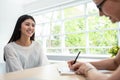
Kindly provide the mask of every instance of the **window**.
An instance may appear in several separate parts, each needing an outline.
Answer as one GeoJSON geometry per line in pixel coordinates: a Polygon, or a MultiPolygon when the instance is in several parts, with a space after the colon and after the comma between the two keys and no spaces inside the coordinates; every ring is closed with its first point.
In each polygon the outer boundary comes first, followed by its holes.
{"type": "Polygon", "coordinates": [[[34,16],[37,24],[36,27],[36,40],[37,40],[42,43],[45,50],[48,54],[72,54],[77,53],[81,50],[83,54],[108,54],[108,49],[113,46],[119,44],[119,40],[118,36],[119,32],[119,25],[117,24],[112,24],[110,20],[107,18],[103,16],[104,17],[99,17],[97,8],[93,2],[85,2],[85,3],[73,5],[69,7],[62,7],[62,5],[59,9],[55,10],[57,9],[44,13],[38,14],[34,16]]]}

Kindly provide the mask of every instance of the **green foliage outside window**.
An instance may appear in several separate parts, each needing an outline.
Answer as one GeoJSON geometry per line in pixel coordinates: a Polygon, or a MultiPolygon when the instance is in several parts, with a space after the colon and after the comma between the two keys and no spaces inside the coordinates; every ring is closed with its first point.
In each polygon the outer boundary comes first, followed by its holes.
{"type": "MultiPolygon", "coordinates": [[[[81,50],[83,52],[81,53],[86,53],[86,50],[88,50],[93,54],[108,54],[108,48],[112,46],[118,44],[117,38],[118,39],[117,35],[118,33],[118,29],[117,31],[118,25],[116,24],[112,24],[110,20],[107,18],[103,16],[103,17],[98,16],[97,10],[92,7],[93,9],[90,10],[91,7],[89,3],[88,2],[87,7],[85,12],[85,7],[84,5],[67,8],[64,9],[60,11],[56,11],[48,15],[50,17],[49,24],[51,25],[46,27],[50,27],[50,36],[48,36],[47,41],[47,48],[51,47],[55,49],[48,49],[48,52],[60,52],[60,54],[62,50],[61,49],[63,45],[64,45],[65,50],[67,48],[70,52],[71,53],[76,53],[81,50]],[[64,44],[62,42],[62,37],[64,37],[64,44]]],[[[96,9],[96,6],[95,7],[96,9]]]]}
{"type": "Polygon", "coordinates": [[[115,55],[119,52],[118,51],[120,48],[119,46],[112,46],[114,47],[110,48],[108,52],[110,53],[112,57],[117,56],[115,55]]]}

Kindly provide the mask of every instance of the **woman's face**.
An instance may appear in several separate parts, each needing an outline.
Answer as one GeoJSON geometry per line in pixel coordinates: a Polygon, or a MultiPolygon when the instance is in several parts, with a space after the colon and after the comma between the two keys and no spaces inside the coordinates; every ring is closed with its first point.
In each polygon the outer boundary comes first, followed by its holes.
{"type": "Polygon", "coordinates": [[[101,11],[99,11],[100,16],[106,15],[105,16],[109,17],[110,20],[114,23],[120,21],[120,1],[118,0],[119,1],[115,0],[117,1],[111,0],[94,0],[95,4],[98,5],[102,2],[104,1],[104,2],[101,6],[101,11]]]}
{"type": "Polygon", "coordinates": [[[34,35],[35,29],[35,22],[31,19],[26,19],[21,25],[21,36],[30,37],[32,37],[33,33],[34,35]]]}

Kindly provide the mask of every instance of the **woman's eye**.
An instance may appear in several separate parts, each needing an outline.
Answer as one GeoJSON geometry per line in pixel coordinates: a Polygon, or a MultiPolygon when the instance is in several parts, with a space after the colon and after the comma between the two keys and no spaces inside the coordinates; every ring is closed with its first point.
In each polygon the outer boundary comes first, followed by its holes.
{"type": "Polygon", "coordinates": [[[24,25],[29,26],[35,27],[35,24],[27,23],[24,25]]]}
{"type": "Polygon", "coordinates": [[[30,24],[26,24],[26,26],[30,26],[30,24]]]}
{"type": "Polygon", "coordinates": [[[35,24],[32,24],[32,27],[35,27],[35,24]]]}

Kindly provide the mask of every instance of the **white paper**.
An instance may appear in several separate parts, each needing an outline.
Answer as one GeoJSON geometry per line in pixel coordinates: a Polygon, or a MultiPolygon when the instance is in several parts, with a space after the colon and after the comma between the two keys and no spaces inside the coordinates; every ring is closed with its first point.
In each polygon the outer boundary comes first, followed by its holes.
{"type": "Polygon", "coordinates": [[[75,72],[71,70],[67,67],[66,66],[64,67],[58,67],[58,70],[60,74],[75,74],[75,72]]]}

